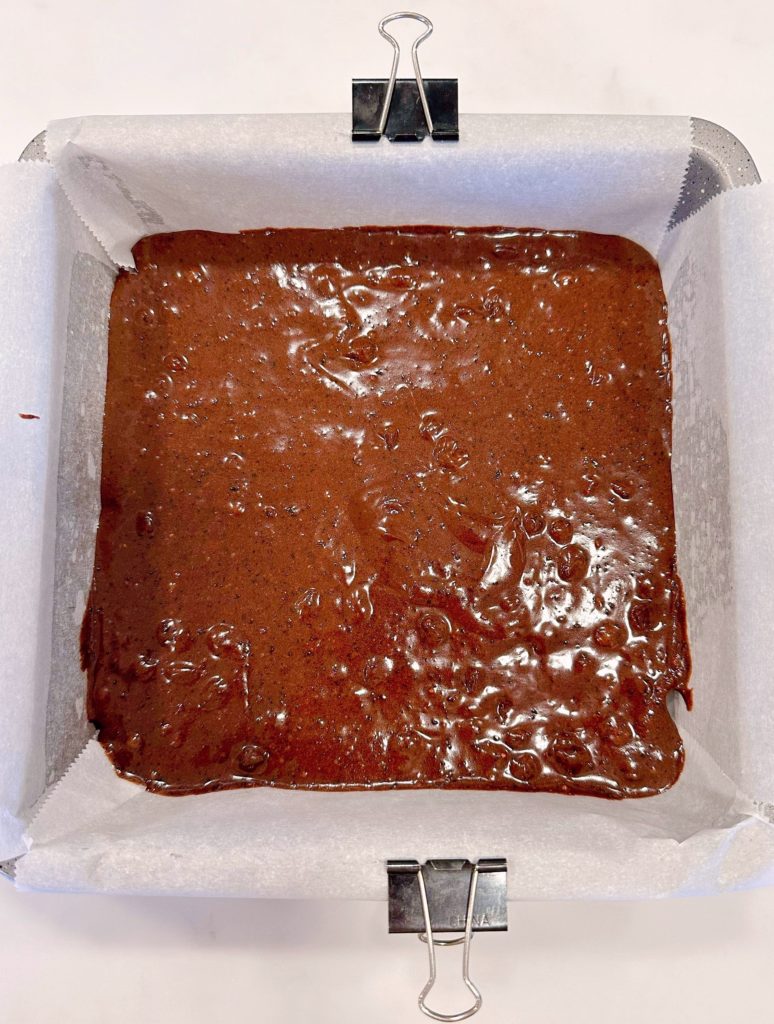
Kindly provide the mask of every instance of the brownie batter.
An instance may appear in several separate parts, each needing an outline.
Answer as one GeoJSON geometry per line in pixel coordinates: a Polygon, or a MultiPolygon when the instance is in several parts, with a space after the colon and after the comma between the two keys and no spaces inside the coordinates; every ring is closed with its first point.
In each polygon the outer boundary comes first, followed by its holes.
{"type": "Polygon", "coordinates": [[[156,791],[178,794],[249,785],[320,788],[465,787],[556,791],[612,797],[647,796],[669,788],[680,772],[684,750],[666,704],[671,689],[688,698],[689,660],[675,546],[670,467],[670,351],[664,296],[656,263],[642,248],[620,237],[526,229],[265,230],[234,235],[188,232],[145,237],[134,249],[138,273],[120,273],[112,297],[99,530],[93,584],[81,644],[89,681],[89,713],[118,772],[156,791]]]}

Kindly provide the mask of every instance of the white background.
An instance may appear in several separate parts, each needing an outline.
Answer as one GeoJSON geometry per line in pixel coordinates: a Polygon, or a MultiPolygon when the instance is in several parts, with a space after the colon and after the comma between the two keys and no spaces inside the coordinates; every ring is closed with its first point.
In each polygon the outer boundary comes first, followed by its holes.
{"type": "MultiPolygon", "coordinates": [[[[406,1022],[421,1019],[414,1002],[425,976],[424,948],[412,937],[387,937],[385,904],[122,898],[17,893],[0,879],[0,1020],[9,1024],[179,1024],[234,1022],[406,1022]]],[[[331,0],[327,3],[254,0],[0,0],[0,161],[12,161],[49,119],[77,114],[347,110],[351,77],[387,74],[391,51],[376,33],[376,20],[389,11],[388,0],[331,0]]],[[[420,52],[425,74],[459,76],[461,108],[467,112],[499,111],[692,114],[716,120],[747,144],[765,180],[774,175],[774,6],[767,1],[671,0],[537,0],[423,0],[420,9],[435,21],[436,33],[420,52]]],[[[475,938],[471,969],[486,997],[478,1021],[592,1024],[714,1024],[746,1013],[753,1022],[770,1019],[774,936],[774,890],[712,898],[650,903],[511,904],[509,933],[475,938]]],[[[445,1009],[457,1008],[466,996],[453,981],[439,995],[445,1009]]],[[[441,951],[442,982],[458,968],[457,951],[441,951]]]]}

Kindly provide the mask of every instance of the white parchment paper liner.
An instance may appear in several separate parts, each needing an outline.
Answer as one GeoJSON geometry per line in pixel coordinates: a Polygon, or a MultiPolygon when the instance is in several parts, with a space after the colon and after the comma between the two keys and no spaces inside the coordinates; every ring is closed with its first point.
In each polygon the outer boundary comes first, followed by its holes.
{"type": "MultiPolygon", "coordinates": [[[[18,639],[20,658],[0,689],[5,704],[0,737],[16,736],[16,745],[2,750],[3,777],[0,855],[20,852],[20,830],[30,819],[34,800],[49,788],[24,839],[30,850],[16,863],[20,886],[100,891],[383,898],[386,857],[508,856],[510,897],[630,897],[713,891],[768,881],[774,870],[774,830],[768,821],[774,786],[774,744],[770,743],[774,697],[768,654],[774,563],[766,529],[774,517],[770,447],[774,432],[770,331],[774,277],[774,200],[769,187],[751,187],[720,195],[689,221],[666,234],[690,150],[690,123],[683,118],[465,117],[459,145],[352,145],[346,116],[321,117],[89,118],[54,123],[47,133],[50,168],[7,168],[14,188],[38,188],[25,206],[0,203],[0,271],[13,287],[2,296],[4,333],[11,323],[38,362],[20,362],[15,379],[35,379],[61,417],[15,423],[11,444],[0,452],[3,492],[17,465],[16,438],[26,438],[35,504],[27,518],[18,499],[0,505],[21,543],[4,552],[3,640],[18,639]],[[656,798],[621,803],[537,794],[451,792],[311,793],[256,789],[178,799],[154,796],[119,778],[94,740],[73,762],[87,737],[76,635],[90,576],[98,503],[98,473],[107,309],[112,275],[94,237],[116,263],[130,264],[132,243],[144,234],[175,229],[345,225],[372,223],[495,224],[593,230],[625,234],[659,255],[668,296],[674,351],[674,477],[680,570],[685,580],[697,710],[676,709],[687,752],[684,775],[671,791],[656,798]],[[28,222],[41,241],[18,249],[28,222]],[[24,317],[31,304],[45,311],[44,324],[24,317]],[[51,466],[58,464],[58,488],[53,502],[51,466]],[[38,424],[35,442],[21,432],[38,424]]],[[[13,385],[2,392],[5,426],[14,397],[13,385]]]]}

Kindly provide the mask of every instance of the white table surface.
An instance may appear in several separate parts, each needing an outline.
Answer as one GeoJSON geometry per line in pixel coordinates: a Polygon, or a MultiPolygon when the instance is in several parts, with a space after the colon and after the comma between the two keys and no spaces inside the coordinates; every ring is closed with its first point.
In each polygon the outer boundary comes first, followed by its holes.
{"type": "MultiPolygon", "coordinates": [[[[412,937],[386,936],[386,904],[129,898],[18,893],[0,879],[0,1020],[9,1024],[168,1024],[210,1022],[404,1022],[423,1019],[414,1006],[425,977],[424,948],[412,937]]],[[[50,118],[79,114],[346,110],[352,76],[385,74],[391,51],[376,33],[376,20],[390,10],[386,0],[338,0],[334,2],[203,0],[1,0],[0,5],[0,161],[11,161],[50,118]]],[[[436,34],[421,50],[426,75],[458,75],[463,111],[492,111],[696,114],[722,123],[748,146],[764,178],[774,174],[774,6],[766,0],[649,0],[637,4],[618,0],[523,2],[512,0],[423,0],[420,9],[435,20],[436,34]]],[[[512,904],[510,933],[476,937],[471,966],[486,998],[479,1022],[715,1024],[746,1012],[751,1021],[771,1020],[771,974],[774,964],[774,890],[712,898],[648,903],[512,904]]],[[[463,1000],[455,951],[447,951],[440,965],[452,1007],[463,1000]]]]}

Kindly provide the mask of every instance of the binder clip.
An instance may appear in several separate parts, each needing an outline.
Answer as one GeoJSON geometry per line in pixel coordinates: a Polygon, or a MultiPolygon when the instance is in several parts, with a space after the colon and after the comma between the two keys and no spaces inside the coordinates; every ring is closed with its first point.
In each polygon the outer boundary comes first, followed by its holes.
{"type": "Polygon", "coordinates": [[[455,141],[459,139],[458,122],[458,79],[423,79],[418,60],[418,46],[433,32],[433,26],[429,19],[420,14],[411,12],[397,12],[382,18],[378,26],[380,34],[391,43],[394,51],[392,65],[389,79],[354,79],[352,85],[352,141],[378,141],[384,134],[391,142],[422,141],[428,133],[436,141],[455,141]],[[396,79],[401,51],[398,42],[384,27],[393,21],[404,18],[413,19],[422,23],[426,29],[413,41],[411,53],[415,79],[396,79]]]}
{"type": "Polygon", "coordinates": [[[392,860],[387,862],[388,881],[389,933],[414,933],[428,946],[429,978],[418,998],[419,1007],[425,1015],[437,1021],[452,1022],[464,1020],[474,1015],[482,1006],[482,995],[470,977],[469,967],[471,939],[475,931],[507,931],[507,866],[504,858],[478,860],[475,864],[467,860],[431,860],[422,865],[412,860],[392,860]],[[430,1008],[425,1002],[436,981],[436,947],[463,944],[462,974],[464,983],[474,998],[473,1005],[455,1014],[444,1014],[430,1008]],[[460,937],[437,939],[437,933],[464,932],[460,937]]]}

